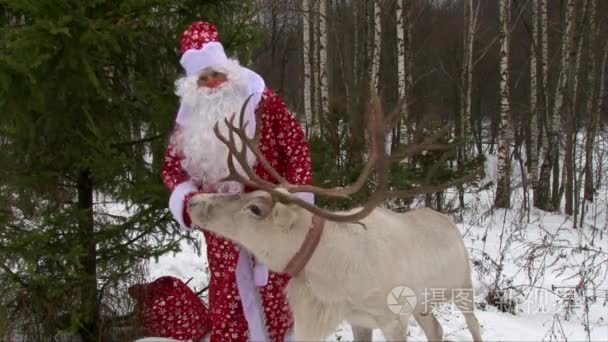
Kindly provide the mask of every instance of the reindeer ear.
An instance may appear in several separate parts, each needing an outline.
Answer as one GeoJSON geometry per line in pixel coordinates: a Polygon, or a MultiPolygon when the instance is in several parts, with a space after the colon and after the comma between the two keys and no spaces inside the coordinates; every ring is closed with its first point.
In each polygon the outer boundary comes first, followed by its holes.
{"type": "Polygon", "coordinates": [[[272,212],[272,218],[274,225],[283,230],[287,230],[291,228],[295,222],[297,216],[295,210],[291,206],[285,205],[277,201],[274,206],[272,212]]]}

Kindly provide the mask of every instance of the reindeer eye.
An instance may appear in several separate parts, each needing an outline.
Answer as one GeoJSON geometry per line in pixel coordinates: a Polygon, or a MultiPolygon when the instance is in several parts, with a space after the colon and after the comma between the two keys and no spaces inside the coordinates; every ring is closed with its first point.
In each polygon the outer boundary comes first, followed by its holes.
{"type": "Polygon", "coordinates": [[[261,216],[262,214],[262,212],[260,208],[256,205],[250,205],[248,208],[249,211],[253,214],[257,216],[261,216]]]}

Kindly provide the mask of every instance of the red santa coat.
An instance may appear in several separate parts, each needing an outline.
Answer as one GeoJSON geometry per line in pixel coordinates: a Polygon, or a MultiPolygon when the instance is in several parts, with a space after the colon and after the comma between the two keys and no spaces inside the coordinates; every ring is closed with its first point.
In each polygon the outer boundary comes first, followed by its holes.
{"type": "MultiPolygon", "coordinates": [[[[256,108],[257,115],[261,115],[261,127],[260,150],[269,162],[290,184],[311,184],[311,162],[308,145],[300,124],[288,110],[282,100],[271,90],[266,88],[256,108]]],[[[210,271],[209,296],[210,307],[208,321],[211,331],[211,341],[246,341],[248,337],[248,325],[244,315],[240,295],[237,287],[235,273],[239,259],[239,247],[227,240],[208,232],[204,232],[207,245],[207,255],[210,271]]],[[[284,291],[289,279],[287,275],[271,272],[266,286],[260,288],[260,294],[268,336],[271,341],[283,341],[287,332],[293,324],[293,319],[286,302],[284,291]]],[[[191,182],[190,177],[182,167],[181,162],[183,158],[175,146],[175,139],[172,137],[166,153],[161,173],[164,184],[174,194],[181,186],[181,191],[185,193],[184,189],[192,190],[191,186],[184,186],[191,182]]],[[[259,162],[254,168],[257,175],[270,182],[276,182],[259,162]]],[[[197,190],[202,190],[202,184],[196,184],[197,190]]]]}

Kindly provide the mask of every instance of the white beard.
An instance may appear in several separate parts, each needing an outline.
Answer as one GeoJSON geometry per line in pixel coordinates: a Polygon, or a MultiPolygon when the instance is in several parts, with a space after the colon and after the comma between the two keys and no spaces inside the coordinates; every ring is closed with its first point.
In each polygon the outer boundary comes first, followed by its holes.
{"type": "MultiPolygon", "coordinates": [[[[177,80],[176,84],[177,88],[176,94],[180,97],[183,104],[187,106],[190,112],[188,121],[179,128],[175,142],[177,147],[183,154],[182,167],[194,181],[215,192],[242,192],[242,185],[234,182],[219,182],[229,174],[227,163],[228,149],[215,135],[212,127],[219,121],[220,132],[228,138],[228,129],[224,123],[224,119],[236,112],[235,125],[238,125],[238,120],[241,109],[248,96],[247,91],[247,80],[242,79],[240,69],[237,63],[233,61],[223,70],[217,70],[227,73],[228,80],[217,88],[197,87],[197,76],[184,77],[177,80]]],[[[248,166],[253,166],[256,160],[255,156],[249,151],[247,158],[248,166]]],[[[239,164],[235,161],[236,168],[239,173],[244,174],[239,164]]],[[[241,142],[235,134],[236,146],[240,149],[241,142]]],[[[253,110],[251,105],[248,110],[253,110]]]]}

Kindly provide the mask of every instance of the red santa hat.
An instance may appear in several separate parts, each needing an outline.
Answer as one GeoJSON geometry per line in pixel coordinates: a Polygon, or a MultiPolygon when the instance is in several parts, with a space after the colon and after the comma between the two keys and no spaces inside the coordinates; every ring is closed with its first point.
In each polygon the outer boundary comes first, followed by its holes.
{"type": "Polygon", "coordinates": [[[215,68],[223,66],[228,60],[221,43],[219,42],[217,28],[212,24],[200,21],[191,24],[183,33],[180,40],[180,50],[182,54],[180,62],[186,72],[187,76],[195,75],[206,68],[215,68]]]}
{"type": "MultiPolygon", "coordinates": [[[[186,76],[195,76],[206,68],[217,69],[221,69],[227,65],[229,60],[220,41],[216,26],[210,23],[201,21],[198,21],[191,24],[182,34],[180,41],[180,50],[182,54],[180,62],[186,73],[186,76]]],[[[255,122],[253,115],[254,110],[261,99],[265,87],[265,83],[261,76],[249,69],[244,67],[240,67],[242,74],[246,81],[247,85],[245,92],[249,95],[253,95],[249,105],[251,107],[246,118],[254,124],[248,125],[248,131],[254,130],[255,122]]],[[[182,102],[180,106],[176,120],[178,124],[185,124],[189,116],[189,112],[182,102]]]]}

